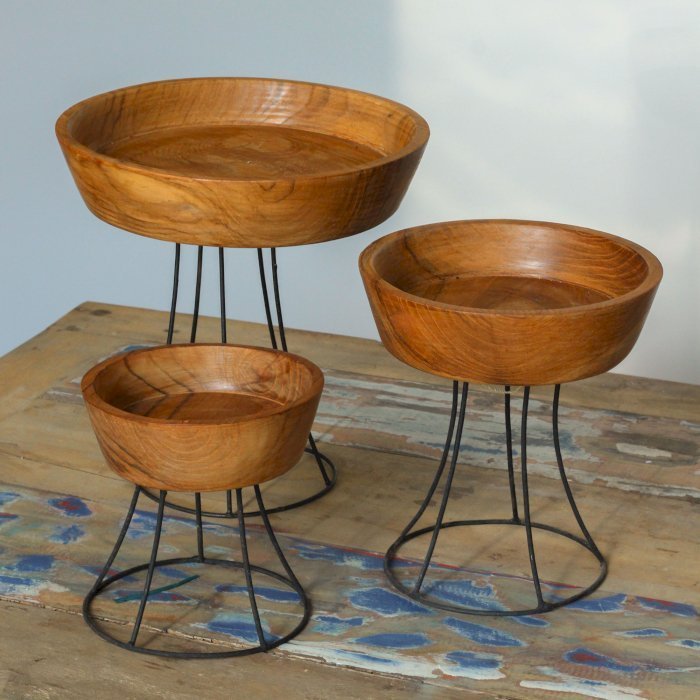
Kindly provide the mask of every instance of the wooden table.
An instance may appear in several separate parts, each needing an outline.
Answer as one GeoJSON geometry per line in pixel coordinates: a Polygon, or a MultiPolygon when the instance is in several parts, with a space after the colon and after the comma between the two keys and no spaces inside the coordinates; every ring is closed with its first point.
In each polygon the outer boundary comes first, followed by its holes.
{"type": "MultiPolygon", "coordinates": [[[[381,555],[411,514],[432,475],[450,401],[449,384],[402,366],[373,341],[289,330],[289,346],[326,370],[326,389],[314,430],[339,468],[338,486],[326,497],[301,509],[273,516],[275,528],[315,606],[311,624],[297,641],[271,653],[231,661],[173,662],[123,652],[98,640],[79,619],[80,602],[108,551],[130,496],[130,487],[108,470],[99,452],[79,396],[77,380],[96,361],[130,345],[160,344],[168,322],[164,313],[87,302],[0,360],[0,610],[0,697],[152,698],[229,697],[232,692],[256,698],[282,693],[291,698],[498,697],[688,698],[700,693],[700,387],[610,374],[563,387],[561,417],[565,455],[581,511],[611,566],[608,579],[589,601],[523,622],[450,616],[402,604],[382,578],[381,555]]],[[[500,396],[487,387],[474,391],[464,464],[455,486],[458,504],[477,518],[508,498],[501,453],[500,396]]],[[[554,479],[555,457],[535,448],[531,457],[534,513],[556,518],[561,486],[554,479]]],[[[479,569],[481,592],[504,581],[511,545],[506,541],[487,564],[465,559],[464,568],[479,569]]],[[[302,464],[266,489],[267,503],[301,494],[315,475],[302,464]]],[[[230,322],[229,340],[266,346],[268,332],[263,325],[230,322]]],[[[471,556],[475,548],[447,541],[438,557],[471,556]]],[[[549,395],[544,389],[533,392],[532,416],[548,408],[549,395]]],[[[218,320],[203,319],[201,340],[217,338],[218,320]]],[[[199,637],[221,644],[233,643],[210,629],[199,637]]],[[[562,558],[553,550],[542,553],[543,567],[562,558]]],[[[180,521],[173,519],[174,542],[185,541],[180,521]]]]}

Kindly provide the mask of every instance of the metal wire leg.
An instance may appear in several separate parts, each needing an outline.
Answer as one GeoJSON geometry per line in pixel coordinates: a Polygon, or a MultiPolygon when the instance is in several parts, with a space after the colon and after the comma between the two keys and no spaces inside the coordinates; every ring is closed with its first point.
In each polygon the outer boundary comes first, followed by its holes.
{"type": "MultiPolygon", "coordinates": [[[[257,249],[260,280],[266,319],[271,345],[273,349],[281,348],[284,352],[288,351],[282,309],[277,258],[277,252],[275,248],[270,248],[270,261],[272,272],[272,281],[276,322],[276,329],[273,319],[266,274],[263,250],[257,249]],[[279,343],[277,337],[279,333],[279,343]]],[[[308,434],[309,447],[304,451],[314,457],[317,467],[324,482],[324,487],[313,495],[290,504],[269,509],[267,512],[271,514],[292,509],[311,502],[327,493],[336,484],[337,472],[335,466],[330,459],[319,451],[313,435],[308,434]]],[[[261,514],[259,510],[256,514],[261,514]]]]}
{"type": "Polygon", "coordinates": [[[259,486],[255,484],[254,490],[259,510],[269,539],[288,577],[298,585],[300,585],[296,576],[290,566],[280,547],[271,525],[269,518],[262,499],[262,495],[259,486]]]}
{"type": "MultiPolygon", "coordinates": [[[[409,522],[401,533],[397,541],[399,541],[409,533],[422,516],[429,505],[442,476],[449,455],[457,412],[459,393],[459,382],[453,382],[453,392],[450,419],[447,436],[441,459],[436,470],[435,475],[426,495],[415,515],[409,522]]],[[[385,566],[388,561],[385,557],[385,566]]]]}
{"type": "Polygon", "coordinates": [[[203,527],[202,518],[201,493],[195,493],[195,512],[197,532],[197,548],[198,558],[200,562],[204,561],[203,527]]]}
{"type": "Polygon", "coordinates": [[[225,276],[224,253],[224,248],[220,246],[218,250],[219,258],[219,270],[220,304],[220,316],[221,338],[221,343],[227,344],[226,302],[225,293],[225,276]]]}
{"type": "Polygon", "coordinates": [[[172,295],[168,329],[166,342],[168,345],[172,344],[174,330],[179,281],[180,258],[181,252],[181,246],[177,242],[175,250],[174,274],[172,295]]]}
{"type": "MultiPolygon", "coordinates": [[[[99,588],[112,567],[114,561],[119,552],[132,520],[141,490],[140,486],[136,486],[133,493],[131,502],[116,542],[106,563],[92,587],[91,592],[99,588]]],[[[88,603],[87,597],[83,605],[83,612],[86,613],[86,607],[88,603]]]]}
{"type": "MultiPolygon", "coordinates": [[[[151,655],[176,658],[217,658],[242,656],[268,650],[282,644],[296,636],[307,625],[311,612],[310,601],[283,554],[275,536],[263,505],[259,487],[255,486],[257,501],[262,513],[266,532],[284,569],[286,575],[249,563],[247,541],[240,489],[237,492],[238,503],[239,535],[241,540],[242,562],[225,559],[212,559],[204,556],[202,519],[200,494],[195,494],[195,508],[197,531],[197,552],[194,556],[170,558],[165,560],[157,560],[157,554],[162,528],[166,495],[165,491],[159,491],[159,504],[150,559],[148,563],[138,565],[109,576],[113,563],[122,545],[134,514],[141,488],[136,486],[131,503],[115,545],[104,567],[83,603],[84,618],[89,627],[103,639],[123,649],[151,655]],[[182,565],[183,564],[207,565],[243,571],[246,581],[250,611],[254,619],[259,643],[253,646],[223,651],[172,651],[138,645],[137,640],[149,596],[174,587],[170,585],[151,590],[155,568],[182,565]],[[91,610],[92,602],[114,584],[133,575],[146,571],[146,581],[139,597],[139,605],[132,634],[127,643],[113,636],[91,610]],[[292,630],[285,634],[266,639],[263,633],[262,622],[256,601],[252,578],[253,572],[282,584],[296,593],[298,599],[292,603],[302,605],[302,611],[292,630]]],[[[176,585],[186,584],[199,576],[191,576],[176,585]]],[[[291,619],[286,611],[283,619],[291,619]]]]}
{"type": "Polygon", "coordinates": [[[142,596],[134,625],[131,637],[128,643],[130,646],[134,646],[139,632],[151,586],[156,563],[158,549],[162,527],[164,509],[167,492],[161,489],[159,497],[158,511],[153,543],[151,556],[148,567],[147,574],[142,596]]]}
{"type": "MultiPolygon", "coordinates": [[[[277,323],[277,327],[279,332],[281,347],[284,352],[288,351],[282,314],[281,299],[278,276],[277,254],[275,248],[271,248],[271,258],[273,281],[273,286],[277,323]]],[[[309,435],[309,443],[310,447],[307,451],[313,455],[323,479],[327,487],[332,486],[331,478],[328,476],[321,453],[317,449],[315,441],[311,432],[309,435]]],[[[333,484],[335,480],[335,469],[333,466],[333,484]]],[[[271,332],[273,334],[274,328],[271,332]]]]}
{"type": "MultiPolygon", "coordinates": [[[[463,388],[459,411],[457,407],[458,386],[456,381],[453,385],[453,401],[446,443],[434,478],[418,511],[385,554],[384,569],[390,583],[402,593],[431,607],[455,613],[497,616],[528,615],[546,612],[573,602],[588,595],[601,585],[607,573],[607,564],[587,531],[576,506],[564,471],[558,432],[558,411],[559,387],[555,391],[552,411],[554,444],[562,481],[570,506],[584,537],[580,537],[559,528],[533,521],[531,517],[527,456],[527,428],[530,388],[525,386],[521,421],[520,450],[523,509],[523,518],[519,518],[513,463],[510,386],[505,389],[505,424],[511,517],[445,521],[444,516],[455,471],[461,440],[466,410],[467,384],[463,388]],[[440,531],[448,528],[485,525],[515,526],[525,529],[532,581],[537,599],[536,606],[521,609],[477,608],[454,604],[438,597],[440,587],[428,587],[423,585],[434,554],[434,550],[440,531]],[[591,584],[572,595],[545,600],[542,591],[542,583],[536,561],[533,532],[536,528],[568,539],[590,551],[599,563],[598,577],[591,584]],[[404,581],[407,569],[402,568],[403,575],[400,579],[395,568],[400,548],[412,539],[430,534],[430,541],[425,558],[414,563],[420,568],[413,584],[404,581]],[[413,529],[425,512],[442,477],[450,450],[452,455],[442,498],[435,524],[415,530],[413,529]],[[453,443],[455,421],[457,426],[453,443]]],[[[454,577],[469,575],[468,571],[447,567],[454,577]]],[[[450,583],[449,574],[441,583],[450,583]]]]}
{"type": "Polygon", "coordinates": [[[465,418],[468,393],[468,384],[464,383],[462,390],[462,396],[460,404],[455,440],[452,449],[452,456],[441,503],[435,525],[432,532],[431,540],[415,584],[413,590],[413,594],[418,594],[424,579],[427,570],[433,555],[439,533],[442,527],[446,508],[449,498],[453,479],[458,458],[465,418]]]}
{"type": "Polygon", "coordinates": [[[511,387],[506,384],[504,394],[505,416],[506,448],[507,448],[507,464],[510,494],[512,513],[514,523],[520,523],[517,500],[514,472],[512,441],[511,410],[511,387]]]}
{"type": "Polygon", "coordinates": [[[256,600],[248,554],[245,526],[245,519],[243,508],[242,494],[241,489],[236,489],[237,515],[238,519],[239,533],[243,565],[248,595],[260,646],[263,650],[267,650],[267,643],[263,632],[256,600]]]}
{"type": "MultiPolygon", "coordinates": [[[[276,318],[276,325],[273,319],[272,308],[265,267],[264,253],[262,249],[257,249],[262,294],[268,331],[272,348],[287,351],[287,343],[283,317],[276,248],[270,248],[270,255],[274,306],[276,318]]],[[[268,509],[268,514],[286,511],[309,503],[324,495],[334,487],[337,477],[337,470],[332,461],[319,450],[313,435],[308,435],[308,446],[304,452],[313,456],[323,482],[322,488],[312,495],[290,503],[268,509]]],[[[227,343],[226,298],[224,248],[218,247],[219,271],[220,323],[221,343],[227,343]]],[[[200,303],[203,262],[203,246],[198,246],[194,305],[190,338],[191,343],[196,343],[200,303]]],[[[167,340],[169,345],[172,341],[174,332],[180,265],[181,244],[176,244],[173,283],[173,291],[167,340]]],[[[232,491],[226,491],[226,509],[221,511],[201,511],[201,515],[214,518],[236,518],[237,514],[234,509],[232,491]]],[[[166,502],[166,506],[180,512],[196,515],[196,510],[178,503],[166,502]]],[[[144,488],[143,493],[152,500],[157,501],[157,495],[144,488]]],[[[256,516],[261,514],[259,510],[246,512],[246,516],[256,516]]]]}
{"type": "Polygon", "coordinates": [[[583,535],[591,551],[600,559],[602,559],[602,555],[590,534],[576,505],[568,479],[566,475],[560,446],[558,421],[560,390],[562,385],[556,385],[554,392],[552,418],[554,448],[560,476],[569,505],[583,535]]]}
{"type": "Polygon", "coordinates": [[[266,276],[263,253],[262,249],[258,248],[257,251],[262,293],[268,331],[269,333],[271,346],[273,349],[277,349],[277,340],[271,312],[266,276]]]}
{"type": "Polygon", "coordinates": [[[537,598],[538,608],[542,608],[544,605],[535,554],[530,511],[527,465],[527,422],[530,387],[525,387],[522,406],[521,427],[521,463],[522,485],[524,516],[524,525],[526,533],[529,558],[534,587],[537,598]]]}
{"type": "Polygon", "coordinates": [[[198,246],[197,259],[197,267],[195,291],[195,296],[192,322],[190,339],[190,343],[194,343],[196,339],[200,302],[202,273],[203,253],[203,246],[198,246]]]}

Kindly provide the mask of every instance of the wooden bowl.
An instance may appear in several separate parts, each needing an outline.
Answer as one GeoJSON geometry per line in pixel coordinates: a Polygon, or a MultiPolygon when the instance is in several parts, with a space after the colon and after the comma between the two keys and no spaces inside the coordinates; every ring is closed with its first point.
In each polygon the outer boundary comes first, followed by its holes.
{"type": "Polygon", "coordinates": [[[641,330],[662,275],[661,264],[650,252],[628,241],[599,231],[558,224],[522,221],[486,220],[440,223],[403,230],[381,238],[369,246],[360,256],[360,269],[381,339],[389,351],[401,360],[424,371],[463,381],[509,385],[529,385],[563,383],[602,373],[617,365],[630,351],[641,330]]]}
{"type": "Polygon", "coordinates": [[[156,82],[124,88],[87,99],[68,109],[57,121],[56,133],[76,183],[90,211],[110,224],[145,236],[191,244],[238,247],[278,247],[331,240],[364,231],[381,223],[397,210],[418,165],[429,136],[428,124],[414,111],[396,102],[353,90],[301,82],[253,78],[204,78],[156,82]]]}
{"type": "Polygon", "coordinates": [[[138,350],[110,358],[91,369],[83,378],[81,387],[90,418],[102,451],[110,467],[121,476],[141,486],[158,489],[195,492],[233,489],[260,483],[281,475],[295,465],[302,456],[323,388],[323,374],[315,364],[294,354],[247,346],[194,344],[163,346],[138,350]]]}

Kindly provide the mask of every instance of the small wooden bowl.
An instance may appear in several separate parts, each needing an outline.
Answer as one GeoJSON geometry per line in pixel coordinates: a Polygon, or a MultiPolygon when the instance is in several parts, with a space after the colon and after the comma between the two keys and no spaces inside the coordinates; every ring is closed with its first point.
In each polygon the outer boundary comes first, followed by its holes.
{"type": "Polygon", "coordinates": [[[297,463],[302,456],[323,388],[323,374],[316,365],[297,355],[249,346],[194,344],[163,346],[138,350],[110,358],[91,369],[83,378],[81,387],[90,418],[102,451],[110,467],[121,476],[141,486],[157,489],[197,492],[239,488],[263,482],[283,474],[297,463]]]}
{"type": "Polygon", "coordinates": [[[602,373],[617,365],[631,350],[641,330],[662,275],[661,264],[650,252],[628,241],[599,231],[558,224],[521,221],[486,220],[440,223],[403,230],[384,237],[370,245],[360,256],[360,268],[374,317],[385,347],[400,360],[427,372],[464,381],[510,385],[529,385],[563,383],[602,373]]]}
{"type": "Polygon", "coordinates": [[[416,112],[396,102],[353,90],[301,82],[253,78],[204,78],[156,82],[124,88],[87,99],[68,109],[57,121],[56,133],[79,190],[91,212],[111,224],[139,234],[165,240],[202,245],[238,247],[278,247],[331,240],[364,231],[381,223],[397,210],[418,165],[429,136],[428,125],[416,112]]]}

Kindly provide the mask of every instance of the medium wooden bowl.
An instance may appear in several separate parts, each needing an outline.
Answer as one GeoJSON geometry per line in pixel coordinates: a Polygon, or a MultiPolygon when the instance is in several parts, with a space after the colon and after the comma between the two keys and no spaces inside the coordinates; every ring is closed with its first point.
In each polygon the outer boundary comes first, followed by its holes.
{"type": "Polygon", "coordinates": [[[323,388],[323,374],[315,364],[294,354],[247,346],[195,344],[163,346],[138,350],[110,358],[91,369],[83,378],[81,387],[90,418],[102,451],[110,467],[122,477],[147,488],[195,492],[233,489],[260,483],[281,475],[295,465],[302,456],[323,388]]]}
{"type": "Polygon", "coordinates": [[[428,124],[414,111],[398,103],[358,91],[303,82],[253,78],[204,78],[156,82],[124,88],[87,99],[68,109],[57,121],[56,133],[76,183],[90,211],[108,223],[138,234],[165,240],[202,245],[240,247],[278,247],[331,240],[364,231],[381,223],[397,210],[418,165],[429,136],[428,124]]]}
{"type": "Polygon", "coordinates": [[[650,252],[628,241],[599,231],[558,224],[522,221],[486,220],[440,223],[403,230],[381,238],[369,246],[360,256],[360,269],[380,336],[387,349],[403,362],[428,372],[463,381],[509,385],[529,385],[563,383],[602,373],[617,365],[631,350],[641,330],[662,275],[661,264],[650,252]]]}

